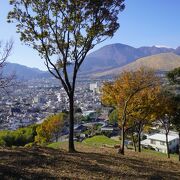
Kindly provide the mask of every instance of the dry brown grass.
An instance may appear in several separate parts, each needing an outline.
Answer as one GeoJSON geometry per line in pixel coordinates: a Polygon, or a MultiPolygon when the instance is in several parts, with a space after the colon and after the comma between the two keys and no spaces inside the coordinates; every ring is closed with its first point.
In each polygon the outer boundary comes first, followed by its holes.
{"type": "Polygon", "coordinates": [[[77,146],[78,153],[69,153],[65,150],[56,150],[48,148],[42,148],[38,147],[30,149],[23,148],[7,149],[0,149],[0,179],[68,179],[127,179],[175,179],[180,180],[180,162],[173,160],[168,160],[163,157],[154,157],[147,153],[136,153],[132,151],[126,151],[126,156],[118,155],[114,149],[106,148],[95,148],[82,145],[77,146]]]}

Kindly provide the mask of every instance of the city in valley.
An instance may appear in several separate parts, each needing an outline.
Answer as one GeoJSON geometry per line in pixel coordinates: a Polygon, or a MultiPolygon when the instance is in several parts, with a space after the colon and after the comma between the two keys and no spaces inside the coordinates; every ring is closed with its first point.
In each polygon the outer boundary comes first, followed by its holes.
{"type": "MultiPolygon", "coordinates": [[[[35,124],[40,124],[50,116],[63,112],[68,114],[69,100],[65,90],[60,86],[58,81],[53,78],[39,78],[25,81],[21,81],[9,89],[8,93],[4,93],[0,100],[0,126],[1,130],[13,130],[35,124]]],[[[118,141],[121,133],[117,120],[113,122],[109,120],[109,116],[112,111],[111,107],[104,106],[101,101],[101,89],[106,79],[92,80],[83,80],[77,80],[74,102],[75,121],[74,130],[74,141],[82,141],[87,138],[99,134],[103,134],[116,139],[118,141]]],[[[143,140],[141,141],[141,145],[146,148],[150,147],[154,150],[166,153],[167,152],[165,142],[165,131],[161,123],[157,120],[152,123],[150,133],[142,133],[143,140]],[[158,142],[162,142],[159,146],[158,142]]],[[[169,140],[172,145],[171,152],[176,152],[178,145],[178,133],[174,130],[172,128],[168,135],[169,140]]],[[[68,120],[61,131],[58,135],[58,139],[51,139],[51,141],[68,141],[69,127],[68,120]]],[[[126,145],[132,145],[132,141],[127,139],[125,141],[126,145]]],[[[164,77],[164,74],[159,74],[165,83],[167,83],[164,77]]],[[[108,80],[112,82],[112,79],[108,80]]],[[[180,91],[176,91],[177,94],[180,91]]]]}
{"type": "MultiPolygon", "coordinates": [[[[4,96],[1,96],[0,103],[0,128],[5,129],[14,130],[18,128],[27,126],[36,123],[42,123],[45,118],[51,115],[62,112],[67,112],[69,107],[68,98],[66,93],[63,88],[61,88],[56,80],[52,78],[53,79],[39,79],[29,80],[25,82],[21,82],[16,86],[12,88],[8,94],[4,93],[4,96]]],[[[100,94],[100,90],[99,88],[103,81],[93,81],[87,80],[89,81],[78,81],[76,86],[75,99],[75,108],[80,111],[79,113],[86,115],[90,113],[96,114],[96,112],[100,112],[101,107],[100,94]]],[[[80,123],[77,118],[75,123],[80,123]]]]}

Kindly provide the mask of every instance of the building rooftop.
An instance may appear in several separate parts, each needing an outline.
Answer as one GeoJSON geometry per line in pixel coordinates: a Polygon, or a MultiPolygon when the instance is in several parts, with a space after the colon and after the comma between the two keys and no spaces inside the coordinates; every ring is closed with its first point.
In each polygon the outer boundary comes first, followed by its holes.
{"type": "MultiPolygon", "coordinates": [[[[166,138],[165,134],[157,134],[159,133],[152,135],[147,138],[149,139],[161,141],[166,141],[166,138]]],[[[168,135],[168,142],[172,141],[173,140],[178,138],[178,136],[176,135],[168,135]]]]}

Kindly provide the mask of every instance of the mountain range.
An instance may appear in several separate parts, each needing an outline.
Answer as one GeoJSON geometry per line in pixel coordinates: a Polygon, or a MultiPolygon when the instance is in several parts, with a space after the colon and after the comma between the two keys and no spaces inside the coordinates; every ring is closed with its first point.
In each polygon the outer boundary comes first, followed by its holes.
{"type": "Polygon", "coordinates": [[[159,54],[158,54],[141,58],[134,61],[126,65],[108,70],[100,72],[97,72],[92,75],[94,77],[100,77],[118,75],[120,72],[125,71],[131,71],[136,70],[142,67],[153,69],[156,71],[161,72],[166,72],[171,70],[177,67],[180,67],[180,56],[177,55],[173,53],[161,53],[159,54]]]}
{"type": "Polygon", "coordinates": [[[155,46],[149,47],[145,47],[135,48],[127,45],[121,44],[111,44],[113,45],[108,45],[103,47],[87,56],[87,57],[83,64],[82,65],[82,71],[92,72],[95,71],[103,71],[106,69],[113,69],[111,68],[121,67],[130,63],[140,58],[148,56],[162,53],[175,52],[176,52],[176,50],[171,48],[163,48],[165,47],[160,48],[155,46]]]}
{"type": "MultiPolygon", "coordinates": [[[[87,56],[80,69],[79,74],[80,76],[97,77],[102,77],[108,75],[115,75],[119,73],[123,70],[131,70],[136,69],[142,66],[147,66],[159,71],[167,71],[180,66],[180,47],[176,48],[177,49],[170,48],[153,46],[151,47],[146,46],[138,48],[134,48],[134,47],[123,44],[117,43],[119,44],[113,44],[105,46],[96,51],[93,52],[87,56]]],[[[17,77],[21,79],[28,79],[35,78],[50,77],[49,73],[45,71],[42,71],[36,68],[31,68],[17,64],[12,63],[8,63],[4,70],[7,74],[10,73],[15,72],[17,77]]]]}
{"type": "Polygon", "coordinates": [[[10,63],[8,62],[3,68],[3,74],[7,75],[14,74],[15,74],[16,78],[22,80],[26,80],[38,78],[46,78],[50,77],[50,74],[46,71],[39,70],[38,68],[32,68],[22,65],[14,63],[10,63]]]}

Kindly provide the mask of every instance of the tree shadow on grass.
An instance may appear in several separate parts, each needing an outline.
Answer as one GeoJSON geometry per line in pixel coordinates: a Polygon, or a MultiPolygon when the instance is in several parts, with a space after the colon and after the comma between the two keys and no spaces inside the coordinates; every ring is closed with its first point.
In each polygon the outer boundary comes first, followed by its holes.
{"type": "Polygon", "coordinates": [[[38,148],[32,149],[18,148],[14,150],[9,149],[5,150],[0,149],[0,179],[66,179],[79,179],[77,178],[86,179],[92,179],[90,178],[100,179],[150,179],[148,180],[155,179],[159,180],[162,179],[180,179],[180,170],[175,171],[169,170],[166,168],[163,169],[160,165],[162,163],[165,165],[170,162],[164,161],[160,161],[156,160],[156,162],[150,161],[146,161],[146,159],[139,158],[131,156],[125,156],[114,154],[105,154],[89,152],[69,153],[62,151],[52,149],[48,148],[38,148]]]}
{"type": "Polygon", "coordinates": [[[46,172],[46,166],[47,164],[51,164],[53,159],[48,157],[51,156],[52,151],[46,152],[42,149],[26,149],[22,148],[12,149],[9,148],[4,151],[1,148],[0,153],[0,179],[55,179],[55,177],[50,173],[46,172]],[[37,168],[41,169],[38,171],[33,171],[37,169],[37,168]]]}
{"type": "Polygon", "coordinates": [[[4,165],[0,165],[0,179],[8,179],[6,180],[13,179],[24,179],[22,180],[27,179],[57,179],[50,174],[45,172],[41,173],[41,172],[36,173],[24,170],[24,169],[21,168],[23,167],[17,167],[4,165]]]}
{"type": "Polygon", "coordinates": [[[136,179],[137,178],[158,179],[180,179],[180,169],[178,170],[178,165],[176,165],[177,167],[178,172],[168,169],[168,167],[164,168],[157,165],[163,163],[165,167],[168,163],[170,162],[157,160],[156,162],[143,160],[142,159],[132,158],[128,156],[116,155],[106,155],[95,153],[81,153],[78,155],[82,156],[82,159],[86,159],[92,161],[96,161],[96,165],[92,168],[90,163],[83,163],[84,168],[88,170],[93,172],[95,168],[95,171],[99,170],[106,174],[110,174],[110,177],[122,177],[129,178],[131,177],[136,179]]]}

